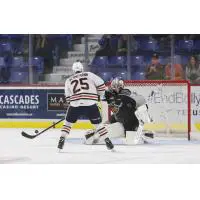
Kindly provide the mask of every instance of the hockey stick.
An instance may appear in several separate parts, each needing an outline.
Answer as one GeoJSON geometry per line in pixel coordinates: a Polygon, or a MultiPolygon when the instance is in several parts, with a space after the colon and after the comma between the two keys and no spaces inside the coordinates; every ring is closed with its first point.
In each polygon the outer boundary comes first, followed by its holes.
{"type": "Polygon", "coordinates": [[[33,139],[38,136],[50,129],[64,120],[66,118],[64,118],[62,119],[50,126],[38,133],[37,132],[39,131],[36,130],[35,132],[38,134],[33,135],[29,135],[29,134],[23,131],[21,132],[22,136],[23,136],[29,139],[33,139]]]}

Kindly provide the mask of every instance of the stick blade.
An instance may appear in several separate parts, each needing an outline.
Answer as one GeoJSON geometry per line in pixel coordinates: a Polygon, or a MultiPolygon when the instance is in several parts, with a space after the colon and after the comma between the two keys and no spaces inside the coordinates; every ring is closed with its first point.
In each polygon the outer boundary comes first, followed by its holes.
{"type": "Polygon", "coordinates": [[[36,137],[36,135],[30,135],[23,131],[22,130],[21,135],[27,138],[32,139],[36,137]]]}

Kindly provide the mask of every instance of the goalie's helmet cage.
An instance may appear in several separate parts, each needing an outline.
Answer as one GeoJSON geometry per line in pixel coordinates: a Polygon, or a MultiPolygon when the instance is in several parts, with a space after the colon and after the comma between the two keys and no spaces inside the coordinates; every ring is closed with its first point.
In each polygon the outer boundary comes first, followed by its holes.
{"type": "Polygon", "coordinates": [[[124,81],[118,78],[114,78],[111,82],[111,88],[116,91],[119,92],[119,90],[123,89],[124,87],[124,81]]]}

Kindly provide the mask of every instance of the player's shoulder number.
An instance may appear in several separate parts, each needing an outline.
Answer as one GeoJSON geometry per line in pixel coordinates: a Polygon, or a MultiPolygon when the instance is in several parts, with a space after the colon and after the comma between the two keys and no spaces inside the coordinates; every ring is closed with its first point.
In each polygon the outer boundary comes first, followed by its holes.
{"type": "Polygon", "coordinates": [[[71,83],[71,84],[73,88],[73,93],[75,94],[81,91],[81,89],[85,90],[89,90],[89,87],[88,80],[85,76],[84,78],[80,78],[72,80],[71,83]]]}

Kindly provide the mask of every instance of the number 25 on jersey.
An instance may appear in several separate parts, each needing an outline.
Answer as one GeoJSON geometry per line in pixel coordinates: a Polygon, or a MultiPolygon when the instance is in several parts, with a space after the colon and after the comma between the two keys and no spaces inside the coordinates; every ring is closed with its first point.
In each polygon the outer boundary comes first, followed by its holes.
{"type": "Polygon", "coordinates": [[[89,88],[88,79],[86,78],[79,78],[81,79],[76,79],[72,81],[71,80],[71,84],[73,88],[73,93],[75,94],[81,91],[81,89],[84,90],[89,90],[89,88]]]}

